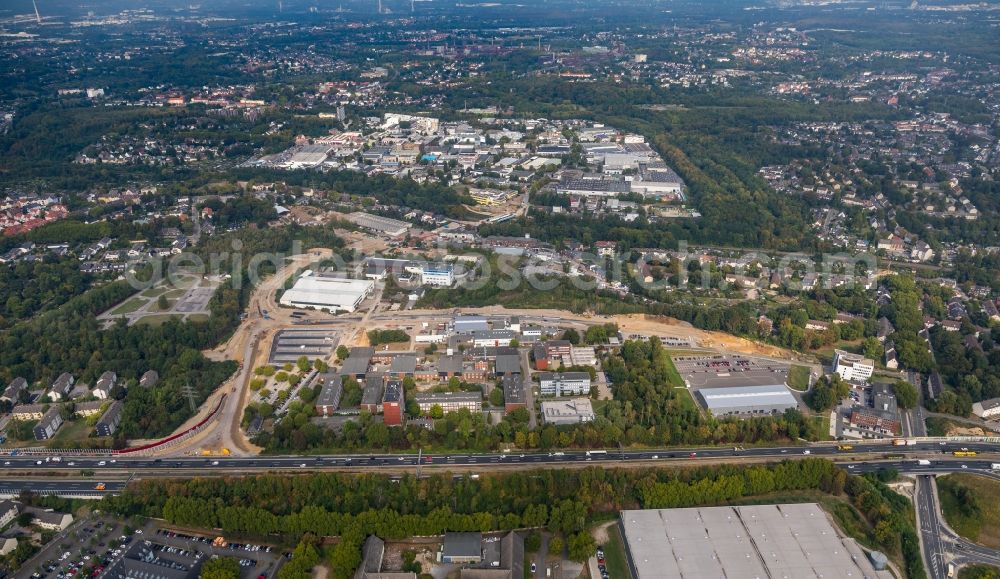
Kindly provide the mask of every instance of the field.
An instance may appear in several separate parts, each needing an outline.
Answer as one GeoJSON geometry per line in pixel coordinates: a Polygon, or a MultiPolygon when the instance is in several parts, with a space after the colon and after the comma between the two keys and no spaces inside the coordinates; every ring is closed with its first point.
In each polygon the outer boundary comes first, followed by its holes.
{"type": "Polygon", "coordinates": [[[1000,481],[994,479],[968,474],[956,473],[938,479],[938,491],[942,509],[945,518],[951,528],[968,539],[992,548],[1000,548],[1000,481]],[[970,505],[970,501],[960,499],[966,488],[975,505],[970,505]]]}
{"type": "Polygon", "coordinates": [[[788,383],[791,388],[798,391],[807,391],[809,387],[810,371],[808,367],[798,365],[794,365],[789,369],[788,383]]]}
{"type": "Polygon", "coordinates": [[[111,315],[118,315],[131,313],[135,312],[148,302],[145,300],[138,298],[131,298],[115,308],[111,313],[111,315]]]}

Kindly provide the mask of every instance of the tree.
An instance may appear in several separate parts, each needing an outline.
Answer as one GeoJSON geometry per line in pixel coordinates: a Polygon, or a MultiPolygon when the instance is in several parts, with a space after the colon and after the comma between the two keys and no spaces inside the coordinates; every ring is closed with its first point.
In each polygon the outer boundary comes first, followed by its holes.
{"type": "Polygon", "coordinates": [[[877,361],[881,359],[884,353],[884,348],[881,342],[875,337],[867,337],[862,343],[862,349],[864,356],[877,361]]]}
{"type": "Polygon", "coordinates": [[[590,532],[582,531],[572,535],[568,539],[568,555],[571,560],[579,562],[584,562],[595,552],[596,544],[590,532]]]}
{"type": "Polygon", "coordinates": [[[159,310],[163,311],[169,309],[169,303],[167,298],[165,294],[161,294],[158,298],[157,302],[157,306],[159,310]]]}
{"type": "Polygon", "coordinates": [[[558,536],[553,536],[549,542],[548,549],[549,553],[561,557],[565,547],[564,542],[562,538],[558,536]]]}
{"type": "Polygon", "coordinates": [[[913,408],[917,405],[918,399],[918,392],[912,384],[906,381],[896,381],[894,386],[897,404],[900,408],[906,409],[913,408]]]}
{"type": "Polygon", "coordinates": [[[238,579],[240,575],[240,566],[236,559],[228,557],[215,557],[205,562],[202,567],[200,575],[200,579],[238,579]]]}
{"type": "Polygon", "coordinates": [[[34,515],[30,512],[21,512],[17,517],[17,522],[18,526],[22,527],[26,527],[30,525],[34,519],[34,515]]]}
{"type": "Polygon", "coordinates": [[[581,338],[579,333],[574,328],[568,328],[563,334],[562,339],[569,341],[573,345],[579,345],[581,338]]]}
{"type": "Polygon", "coordinates": [[[336,356],[338,360],[346,360],[349,356],[349,349],[344,345],[342,344],[337,347],[336,352],[336,356]]]}

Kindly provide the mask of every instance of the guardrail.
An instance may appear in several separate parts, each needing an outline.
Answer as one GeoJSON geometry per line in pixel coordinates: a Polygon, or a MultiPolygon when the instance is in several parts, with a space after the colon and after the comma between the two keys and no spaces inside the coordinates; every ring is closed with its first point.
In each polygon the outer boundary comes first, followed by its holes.
{"type": "Polygon", "coordinates": [[[200,421],[194,426],[183,432],[175,434],[155,442],[140,446],[122,449],[113,451],[112,454],[118,456],[122,455],[141,454],[178,443],[202,430],[220,411],[225,401],[228,394],[224,394],[210,414],[200,421]]]}

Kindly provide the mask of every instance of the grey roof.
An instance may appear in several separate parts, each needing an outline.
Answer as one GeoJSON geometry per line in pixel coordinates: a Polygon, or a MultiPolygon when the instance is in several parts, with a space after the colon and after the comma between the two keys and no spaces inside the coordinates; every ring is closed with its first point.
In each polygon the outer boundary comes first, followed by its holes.
{"type": "Polygon", "coordinates": [[[590,380],[590,374],[586,372],[568,372],[558,373],[544,372],[539,374],[538,374],[540,381],[563,381],[590,380]]]}
{"type": "Polygon", "coordinates": [[[389,372],[393,374],[413,374],[416,369],[416,356],[411,355],[393,356],[389,372]]]}
{"type": "Polygon", "coordinates": [[[120,422],[121,415],[123,408],[122,402],[115,400],[108,408],[101,417],[95,426],[99,431],[103,425],[111,425],[112,431],[116,425],[116,422],[120,422]]]}
{"type": "Polygon", "coordinates": [[[520,356],[515,354],[505,354],[501,355],[497,355],[495,366],[495,370],[497,374],[507,374],[520,373],[521,369],[520,356]]]}
{"type": "Polygon", "coordinates": [[[798,406],[796,400],[784,385],[774,385],[735,387],[707,388],[697,391],[709,410],[745,408],[749,410],[754,408],[771,407],[777,408],[798,406]]]}
{"type": "Polygon", "coordinates": [[[317,375],[315,383],[322,386],[315,403],[316,406],[338,406],[343,392],[342,379],[341,375],[332,372],[328,372],[317,375]]]}
{"type": "Polygon", "coordinates": [[[380,374],[366,376],[362,397],[361,404],[366,405],[378,404],[382,401],[385,383],[384,376],[380,374]]]}
{"type": "Polygon", "coordinates": [[[371,355],[366,355],[362,354],[356,355],[351,354],[343,363],[341,373],[345,375],[357,376],[367,373],[371,360],[371,355]]]}
{"type": "Polygon", "coordinates": [[[52,389],[62,393],[68,392],[74,381],[73,376],[69,373],[62,373],[52,384],[52,389]]]}
{"type": "Polygon", "coordinates": [[[117,376],[115,372],[111,371],[105,371],[100,377],[97,382],[96,387],[100,389],[107,390],[114,386],[114,385],[117,380],[117,376]]]}
{"type": "Polygon", "coordinates": [[[503,377],[501,383],[503,388],[505,404],[522,404],[526,403],[523,376],[519,374],[510,374],[503,377]]]}
{"type": "Polygon", "coordinates": [[[453,354],[451,355],[445,355],[440,357],[437,364],[438,371],[442,373],[447,373],[460,374],[463,369],[463,356],[460,354],[453,354]]]}
{"type": "Polygon", "coordinates": [[[658,579],[664,577],[876,577],[876,573],[862,550],[853,539],[843,538],[817,504],[783,504],[779,505],[736,506],[666,509],[632,510],[621,511],[620,517],[629,561],[636,579],[658,579]]]}
{"type": "Polygon", "coordinates": [[[23,390],[27,389],[28,387],[27,381],[22,377],[17,377],[12,380],[3,392],[2,397],[15,402],[18,398],[18,394],[23,390]]]}
{"type": "Polygon", "coordinates": [[[482,533],[477,532],[446,532],[444,538],[442,552],[442,557],[476,557],[481,556],[482,533]]]}

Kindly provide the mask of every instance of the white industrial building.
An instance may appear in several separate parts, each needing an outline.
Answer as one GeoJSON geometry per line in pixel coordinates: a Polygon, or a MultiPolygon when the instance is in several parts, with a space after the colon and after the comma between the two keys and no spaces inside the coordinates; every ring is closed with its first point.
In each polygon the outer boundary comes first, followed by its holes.
{"type": "Polygon", "coordinates": [[[872,376],[875,365],[874,360],[859,355],[844,351],[838,349],[834,351],[833,366],[834,372],[840,375],[842,379],[849,381],[861,381],[866,380],[872,376]]]}
{"type": "Polygon", "coordinates": [[[797,408],[797,401],[785,386],[776,384],[772,385],[735,387],[704,388],[697,391],[706,408],[715,416],[733,415],[778,414],[790,409],[797,408]]]}
{"type": "Polygon", "coordinates": [[[437,263],[429,263],[422,266],[421,277],[422,283],[426,285],[449,287],[454,284],[455,279],[454,274],[454,268],[451,264],[437,263]]]}
{"type": "Polygon", "coordinates": [[[783,577],[798,579],[847,578],[890,579],[893,575],[872,559],[880,559],[880,553],[871,557],[851,538],[845,537],[833,525],[830,517],[816,503],[633,510],[620,512],[620,520],[630,574],[637,579],[708,577],[748,578],[783,577]]]}
{"type": "Polygon", "coordinates": [[[333,312],[341,311],[352,312],[356,310],[364,300],[374,292],[374,282],[370,280],[357,280],[314,275],[311,271],[307,271],[298,279],[293,287],[283,293],[280,299],[280,305],[299,308],[312,308],[326,310],[333,312]]]}
{"type": "Polygon", "coordinates": [[[391,218],[360,212],[354,212],[346,216],[346,220],[362,228],[384,234],[390,237],[403,237],[411,227],[409,223],[391,218]]]}
{"type": "Polygon", "coordinates": [[[544,401],[540,404],[543,424],[563,425],[578,424],[594,421],[595,417],[591,401],[585,397],[565,400],[544,401]]]}

